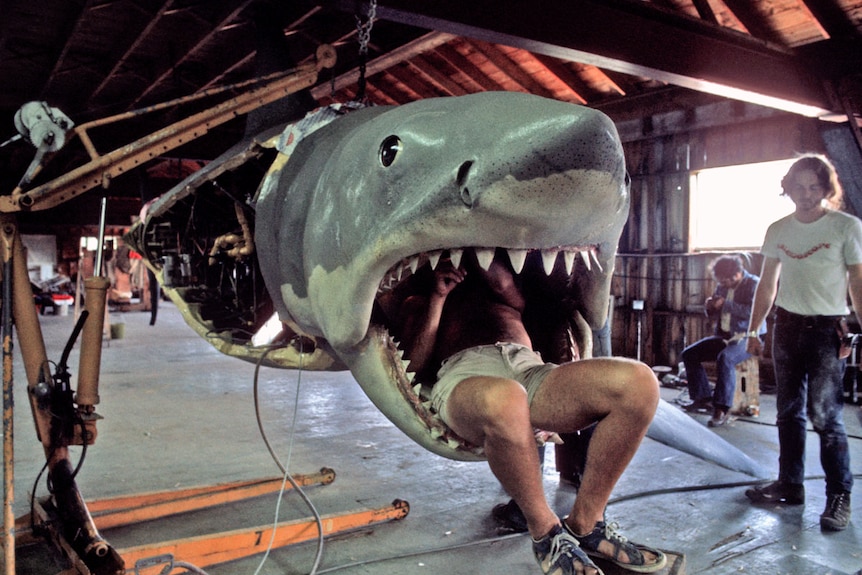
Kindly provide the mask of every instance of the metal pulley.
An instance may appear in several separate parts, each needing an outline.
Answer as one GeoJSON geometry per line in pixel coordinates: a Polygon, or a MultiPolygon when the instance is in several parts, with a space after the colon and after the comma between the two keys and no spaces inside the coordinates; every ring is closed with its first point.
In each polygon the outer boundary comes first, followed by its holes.
{"type": "Polygon", "coordinates": [[[16,112],[13,119],[16,130],[39,150],[43,152],[54,152],[62,148],[65,143],[66,134],[74,125],[71,119],[57,108],[51,107],[45,102],[32,101],[25,104],[16,112]]]}

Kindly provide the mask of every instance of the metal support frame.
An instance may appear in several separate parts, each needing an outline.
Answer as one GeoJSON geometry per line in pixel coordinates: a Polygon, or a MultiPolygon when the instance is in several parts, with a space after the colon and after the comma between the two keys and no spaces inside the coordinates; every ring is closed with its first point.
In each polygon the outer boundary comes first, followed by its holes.
{"type": "MultiPolygon", "coordinates": [[[[277,549],[309,541],[321,534],[316,520],[305,518],[267,525],[146,544],[117,550],[124,563],[126,573],[138,572],[142,569],[164,565],[179,560],[200,568],[261,554],[269,547],[277,549]]],[[[241,481],[211,486],[155,492],[86,502],[93,515],[95,524],[101,529],[133,525],[137,523],[165,518],[187,512],[210,508],[276,493],[285,486],[283,478],[277,477],[272,479],[241,481]]],[[[21,545],[40,540],[29,529],[31,518],[62,554],[72,572],[81,575],[93,573],[68,544],[56,527],[57,511],[49,497],[38,501],[34,509],[35,516],[26,515],[17,520],[21,545]]],[[[323,536],[344,532],[403,518],[409,513],[409,503],[396,499],[390,505],[374,508],[357,509],[323,516],[321,522],[323,536]]],[[[292,476],[298,486],[325,485],[335,480],[335,471],[323,467],[318,473],[292,476]]]]}
{"type": "MultiPolygon", "coordinates": [[[[13,213],[52,208],[99,186],[107,187],[112,177],[130,171],[172,149],[200,137],[219,124],[315,84],[319,70],[335,66],[335,50],[326,44],[318,49],[316,62],[248,83],[229,86],[78,126],[74,131],[92,159],[88,163],[31,190],[15,189],[11,195],[0,196],[0,252],[2,256],[2,287],[3,393],[4,482],[3,537],[4,573],[15,574],[15,547],[39,540],[29,527],[33,524],[69,563],[63,575],[117,575],[137,571],[140,565],[159,566],[177,555],[202,567],[262,553],[272,540],[273,549],[299,543],[318,536],[317,521],[301,520],[116,550],[101,537],[99,530],[265,495],[283,488],[282,478],[138,495],[85,502],[76,485],[68,449],[69,444],[90,445],[96,437],[94,405],[99,402],[98,385],[107,281],[97,273],[86,285],[87,316],[77,324],[72,339],[83,329],[78,390],[74,400],[81,425],[61,431],[51,407],[43,398],[53,379],[27,273],[26,256],[13,213]],[[12,341],[13,324],[17,330],[28,383],[27,388],[38,438],[45,449],[48,470],[52,481],[52,495],[35,502],[33,516],[14,517],[13,391],[12,341]],[[249,88],[238,96],[103,155],[98,154],[86,130],[222,92],[249,88]]],[[[396,499],[391,505],[375,509],[361,509],[322,517],[323,536],[405,517],[409,511],[408,503],[396,499]]],[[[336,473],[324,467],[318,474],[294,477],[298,485],[332,483],[336,473]]],[[[32,176],[40,171],[42,163],[37,163],[32,176]]]]}
{"type": "Polygon", "coordinates": [[[2,233],[2,269],[3,273],[2,296],[2,334],[3,382],[3,468],[4,472],[3,521],[3,536],[2,540],[4,552],[4,573],[11,574],[15,573],[15,561],[14,550],[15,541],[13,504],[14,500],[14,413],[12,359],[12,314],[11,310],[12,292],[11,286],[12,272],[12,241],[14,237],[13,230],[7,228],[4,221],[2,233]]]}
{"type": "MultiPolygon", "coordinates": [[[[335,49],[328,45],[318,47],[316,62],[300,66],[289,73],[278,73],[258,81],[259,85],[219,105],[184,119],[101,156],[93,145],[87,130],[95,127],[136,117],[170,106],[174,106],[207,96],[214,92],[205,92],[163,104],[114,116],[75,127],[74,131],[92,158],[89,162],[29,191],[15,189],[10,196],[0,196],[0,212],[36,211],[56,206],[99,186],[107,187],[112,178],[132,170],[169,151],[207,134],[212,128],[286,96],[312,86],[316,82],[319,70],[335,66],[335,49]]],[[[227,87],[237,89],[250,83],[227,87]]]]}

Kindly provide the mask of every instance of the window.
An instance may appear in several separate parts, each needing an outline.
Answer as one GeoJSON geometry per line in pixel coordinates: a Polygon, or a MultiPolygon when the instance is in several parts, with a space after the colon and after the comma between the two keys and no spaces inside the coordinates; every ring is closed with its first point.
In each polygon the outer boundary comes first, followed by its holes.
{"type": "Polygon", "coordinates": [[[781,194],[780,182],[795,159],[702,170],[692,175],[690,185],[690,239],[689,246],[692,251],[715,250],[758,250],[761,246],[766,231],[770,223],[792,212],[794,208],[792,201],[781,194]]]}

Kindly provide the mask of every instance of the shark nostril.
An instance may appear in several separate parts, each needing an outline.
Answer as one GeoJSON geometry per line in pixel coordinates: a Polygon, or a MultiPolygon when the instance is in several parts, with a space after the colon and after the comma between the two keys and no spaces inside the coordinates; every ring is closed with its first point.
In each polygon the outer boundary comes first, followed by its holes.
{"type": "Polygon", "coordinates": [[[469,190],[470,189],[466,187],[461,187],[460,194],[462,202],[469,207],[472,207],[474,202],[469,190]]]}
{"type": "Polygon", "coordinates": [[[466,205],[472,207],[474,203],[474,199],[471,194],[469,189],[466,185],[473,162],[474,161],[466,161],[459,167],[456,181],[460,191],[461,201],[466,205]]]}

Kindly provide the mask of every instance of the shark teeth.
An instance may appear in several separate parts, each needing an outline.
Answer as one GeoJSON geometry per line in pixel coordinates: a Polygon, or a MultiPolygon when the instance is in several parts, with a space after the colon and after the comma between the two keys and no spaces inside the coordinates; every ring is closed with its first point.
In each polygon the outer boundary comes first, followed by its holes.
{"type": "Polygon", "coordinates": [[[551,249],[549,250],[542,250],[542,256],[543,268],[546,274],[546,275],[550,276],[552,274],[556,261],[558,253],[558,250],[551,249]]]}
{"type": "Polygon", "coordinates": [[[495,250],[486,248],[482,249],[477,248],[475,251],[478,262],[481,267],[487,272],[493,260],[495,254],[495,250]]]}
{"type": "Polygon", "coordinates": [[[563,253],[564,259],[564,263],[567,275],[571,275],[573,271],[575,258],[575,252],[571,251],[564,251],[563,253]]]}
{"type": "Polygon", "coordinates": [[[429,254],[429,263],[432,270],[436,269],[437,265],[442,254],[442,251],[436,251],[429,254]]]}
{"type": "Polygon", "coordinates": [[[463,249],[450,249],[449,252],[450,256],[450,260],[452,264],[456,269],[459,268],[463,253],[463,249]]]}
{"type": "MultiPolygon", "coordinates": [[[[522,273],[529,253],[534,250],[540,252],[542,269],[550,277],[561,258],[566,275],[571,276],[575,269],[578,255],[587,273],[596,269],[603,273],[603,267],[599,260],[595,246],[549,248],[538,250],[508,248],[501,250],[506,253],[513,270],[517,274],[522,273]]],[[[496,256],[497,248],[483,247],[481,248],[453,248],[446,250],[436,250],[411,256],[400,261],[389,270],[380,283],[379,290],[384,292],[392,290],[399,283],[411,275],[416,273],[418,269],[427,263],[432,270],[436,269],[443,255],[447,254],[453,266],[460,267],[461,262],[465,249],[472,249],[480,266],[487,271],[496,256]]]]}
{"type": "Polygon", "coordinates": [[[516,274],[520,274],[522,272],[528,251],[529,250],[524,250],[509,249],[507,252],[514,271],[516,274]]]}

